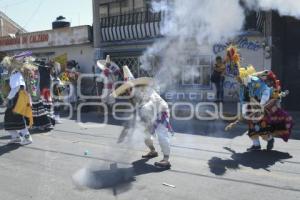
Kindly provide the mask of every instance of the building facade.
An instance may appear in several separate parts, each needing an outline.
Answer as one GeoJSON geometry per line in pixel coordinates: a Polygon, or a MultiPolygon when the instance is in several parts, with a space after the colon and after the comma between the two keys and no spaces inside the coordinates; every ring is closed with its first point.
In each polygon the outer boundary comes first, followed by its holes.
{"type": "Polygon", "coordinates": [[[24,33],[27,31],[15,22],[12,20],[2,12],[0,10],[0,37],[6,36],[10,34],[24,33]]]}
{"type": "Polygon", "coordinates": [[[67,60],[75,60],[80,67],[80,71],[84,73],[92,73],[92,67],[94,64],[94,50],[92,40],[92,28],[89,26],[79,26],[77,27],[68,27],[50,30],[36,32],[22,33],[18,34],[13,38],[9,36],[0,37],[0,51],[4,52],[9,55],[13,55],[25,51],[32,51],[33,55],[46,60],[53,59],[57,57],[62,55],[66,56],[67,60]]]}
{"type": "Polygon", "coordinates": [[[287,97],[283,99],[284,106],[290,110],[300,110],[300,106],[299,102],[300,98],[300,77],[299,79],[300,71],[300,20],[290,17],[280,16],[277,12],[272,12],[272,63],[272,70],[275,71],[281,81],[282,87],[283,89],[287,89],[291,92],[287,97]]]}
{"type": "MultiPolygon", "coordinates": [[[[109,54],[115,62],[121,66],[126,64],[130,67],[135,76],[151,76],[151,72],[142,70],[140,66],[139,58],[148,47],[158,39],[164,37],[161,33],[162,23],[164,19],[164,12],[151,12],[151,1],[147,0],[93,0],[93,26],[95,54],[95,59],[102,59],[109,54]]],[[[216,55],[224,55],[228,43],[222,43],[209,46],[201,46],[199,52],[192,57],[197,60],[196,64],[191,67],[198,72],[196,77],[185,79],[185,71],[182,71],[181,76],[176,78],[172,88],[170,88],[162,95],[169,101],[200,101],[209,99],[213,99],[214,88],[210,81],[210,76],[216,55]]],[[[233,42],[240,48],[243,59],[241,65],[253,64],[258,70],[271,69],[271,58],[266,51],[271,44],[270,36],[271,32],[269,24],[270,17],[270,13],[263,13],[249,12],[245,26],[245,32],[236,38],[233,42]]],[[[236,100],[238,95],[238,85],[233,77],[226,77],[225,86],[225,94],[228,100],[236,100]]]]}
{"type": "MultiPolygon", "coordinates": [[[[0,37],[8,36],[10,34],[15,35],[13,34],[24,33],[27,31],[24,29],[19,25],[7,16],[4,13],[0,11],[0,37]]],[[[0,51],[0,61],[6,55],[5,52],[1,52],[1,49],[0,51]]]]}

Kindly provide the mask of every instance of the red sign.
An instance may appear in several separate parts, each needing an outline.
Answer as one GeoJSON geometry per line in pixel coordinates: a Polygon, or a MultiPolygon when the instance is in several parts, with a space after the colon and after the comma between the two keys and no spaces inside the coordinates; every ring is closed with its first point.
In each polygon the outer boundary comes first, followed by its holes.
{"type": "Polygon", "coordinates": [[[0,46],[4,46],[13,45],[20,44],[20,38],[6,38],[4,39],[0,39],[0,46]]]}
{"type": "Polygon", "coordinates": [[[26,44],[37,43],[48,42],[49,38],[48,32],[43,34],[29,35],[25,35],[20,37],[12,38],[7,38],[0,39],[0,46],[7,46],[11,45],[26,44]]]}

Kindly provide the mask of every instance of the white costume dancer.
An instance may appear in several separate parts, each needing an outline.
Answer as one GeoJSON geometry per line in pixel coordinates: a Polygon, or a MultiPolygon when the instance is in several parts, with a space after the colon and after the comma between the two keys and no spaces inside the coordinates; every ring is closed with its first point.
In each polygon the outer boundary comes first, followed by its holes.
{"type": "Polygon", "coordinates": [[[141,78],[135,79],[127,66],[124,66],[123,69],[124,75],[124,79],[128,81],[126,82],[113,92],[113,97],[117,97],[131,90],[130,100],[133,104],[135,106],[137,115],[145,128],[145,143],[150,150],[148,154],[141,156],[146,159],[157,157],[158,155],[153,143],[153,139],[156,134],[163,154],[163,160],[155,163],[156,166],[161,167],[170,168],[171,166],[169,161],[170,149],[170,134],[173,132],[169,121],[169,110],[168,105],[153,88],[149,87],[155,82],[150,78],[145,77],[141,78]]]}
{"type": "Polygon", "coordinates": [[[103,82],[103,88],[101,97],[101,101],[110,105],[111,104],[115,103],[113,98],[109,98],[109,96],[112,92],[114,84],[115,83],[117,82],[121,74],[120,69],[116,63],[112,62],[111,63],[110,57],[111,56],[107,55],[106,60],[98,60],[97,63],[98,68],[101,70],[102,77],[97,78],[98,83],[99,82],[103,82]]]}

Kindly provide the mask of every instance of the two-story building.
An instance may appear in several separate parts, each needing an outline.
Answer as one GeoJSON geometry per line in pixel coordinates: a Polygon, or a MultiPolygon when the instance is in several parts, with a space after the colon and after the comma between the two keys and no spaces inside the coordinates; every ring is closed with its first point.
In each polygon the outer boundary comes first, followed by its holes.
{"type": "Polygon", "coordinates": [[[21,33],[25,33],[26,31],[25,29],[15,22],[2,12],[0,10],[0,37],[5,36],[11,34],[21,33]]]}
{"type": "Polygon", "coordinates": [[[300,110],[300,63],[300,20],[292,17],[281,16],[275,12],[273,12],[271,17],[272,34],[272,70],[275,71],[282,83],[283,89],[289,89],[290,93],[283,101],[286,108],[290,110],[300,110]]]}
{"type": "MultiPolygon", "coordinates": [[[[12,34],[12,35],[21,33],[25,33],[26,31],[25,29],[11,19],[4,13],[0,11],[0,37],[8,36],[8,35],[12,34]]],[[[1,52],[1,49],[0,52],[0,59],[1,61],[3,56],[4,57],[5,56],[5,52],[1,52]]]]}
{"type": "MultiPolygon", "coordinates": [[[[162,23],[164,19],[164,12],[151,12],[151,1],[147,0],[93,0],[93,28],[95,53],[96,59],[102,59],[109,54],[115,62],[121,66],[127,64],[136,76],[151,75],[151,72],[140,69],[140,62],[139,58],[147,48],[159,38],[165,37],[161,33],[162,23]]],[[[210,76],[215,58],[218,54],[223,56],[228,43],[222,43],[209,46],[204,46],[200,48],[202,50],[193,55],[200,61],[192,67],[195,71],[199,72],[195,77],[186,79],[184,70],[180,77],[176,78],[176,83],[165,92],[164,98],[169,101],[200,101],[209,99],[213,100],[213,87],[210,81],[210,76]]],[[[239,47],[242,57],[242,65],[253,64],[258,70],[271,69],[271,55],[267,52],[271,43],[271,32],[269,23],[271,13],[259,12],[249,12],[247,16],[247,21],[245,25],[245,32],[234,39],[234,43],[239,47]]],[[[225,84],[225,93],[228,100],[235,100],[237,97],[238,85],[232,77],[227,77],[225,84]]]]}
{"type": "Polygon", "coordinates": [[[94,50],[92,42],[92,27],[87,25],[84,26],[68,27],[59,28],[55,29],[32,32],[22,33],[18,34],[14,37],[6,36],[0,38],[0,51],[4,52],[9,55],[13,55],[25,51],[31,51],[33,55],[40,58],[45,60],[54,59],[58,57],[63,57],[67,60],[74,60],[78,63],[80,67],[80,71],[84,73],[92,73],[92,67],[94,64],[94,50]]]}

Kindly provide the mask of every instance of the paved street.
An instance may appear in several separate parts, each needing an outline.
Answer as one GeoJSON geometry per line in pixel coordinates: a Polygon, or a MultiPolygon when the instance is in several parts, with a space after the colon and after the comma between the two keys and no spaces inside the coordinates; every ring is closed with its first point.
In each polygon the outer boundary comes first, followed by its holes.
{"type": "Polygon", "coordinates": [[[275,150],[270,152],[263,151],[250,153],[244,151],[251,144],[247,136],[242,134],[242,126],[232,133],[223,133],[224,122],[208,122],[210,123],[184,122],[175,126],[176,133],[172,140],[171,170],[162,171],[151,165],[161,158],[157,158],[147,161],[139,159],[145,151],[142,133],[138,132],[133,133],[121,144],[116,143],[123,128],[119,122],[110,120],[108,125],[101,127],[96,122],[99,117],[92,113],[85,114],[86,123],[80,125],[74,120],[64,120],[64,124],[58,124],[53,131],[46,133],[37,133],[33,134],[34,143],[27,146],[7,146],[8,136],[3,129],[3,109],[1,109],[0,154],[0,200],[23,200],[32,199],[36,200],[89,199],[162,199],[166,200],[183,199],[189,200],[236,199],[242,200],[267,199],[284,199],[293,200],[300,199],[300,141],[293,139],[286,143],[277,138],[275,145],[275,150]],[[183,134],[183,125],[191,129],[183,134]],[[205,127],[206,133],[200,128],[205,127]]]}

